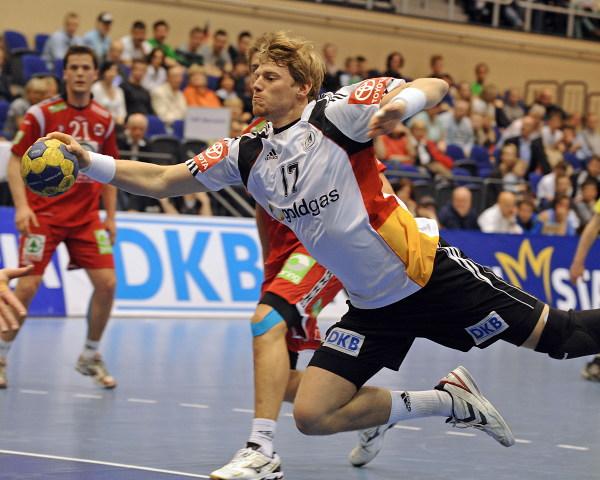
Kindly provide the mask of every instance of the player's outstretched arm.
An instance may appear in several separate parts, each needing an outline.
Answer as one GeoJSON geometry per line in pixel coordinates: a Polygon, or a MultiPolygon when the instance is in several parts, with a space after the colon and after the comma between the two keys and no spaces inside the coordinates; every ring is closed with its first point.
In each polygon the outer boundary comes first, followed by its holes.
{"type": "Polygon", "coordinates": [[[581,277],[584,271],[585,260],[590,249],[598,235],[600,228],[600,214],[595,213],[582,232],[570,270],[570,276],[571,282],[575,283],[579,277],[581,277]]]}
{"type": "Polygon", "coordinates": [[[398,123],[410,117],[424,109],[430,108],[440,102],[448,92],[448,84],[443,80],[435,78],[420,78],[399,87],[391,91],[382,99],[379,110],[371,119],[369,125],[369,136],[374,137],[379,135],[391,133],[398,123]]]}
{"type": "Polygon", "coordinates": [[[101,161],[93,159],[89,152],[82,147],[72,136],[58,132],[49,133],[48,138],[53,138],[65,143],[70,151],[77,156],[81,171],[98,181],[111,184],[131,193],[147,196],[159,199],[164,197],[179,196],[190,193],[209,191],[191,175],[186,165],[182,164],[164,166],[129,160],[118,160],[114,161],[109,157],[102,161],[102,156],[98,156],[101,161]]]}
{"type": "Polygon", "coordinates": [[[33,265],[25,267],[12,269],[6,268],[0,270],[0,331],[4,332],[18,329],[20,324],[16,315],[22,318],[26,315],[26,308],[17,298],[13,293],[8,286],[8,282],[12,279],[24,276],[31,272],[33,265]]]}

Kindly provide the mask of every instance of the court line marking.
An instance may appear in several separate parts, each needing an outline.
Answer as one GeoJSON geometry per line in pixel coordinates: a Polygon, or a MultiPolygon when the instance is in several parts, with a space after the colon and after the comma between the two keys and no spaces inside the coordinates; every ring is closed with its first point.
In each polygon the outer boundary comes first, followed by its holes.
{"type": "Polygon", "coordinates": [[[522,444],[531,444],[532,442],[531,440],[521,439],[515,439],[515,443],[522,444]]]}
{"type": "Polygon", "coordinates": [[[458,436],[469,437],[474,437],[477,435],[473,433],[460,432],[448,431],[444,432],[448,435],[458,436]]]}
{"type": "Polygon", "coordinates": [[[240,413],[254,413],[254,410],[252,409],[234,408],[233,407],[232,411],[240,413]]]}
{"type": "Polygon", "coordinates": [[[75,398],[92,399],[100,399],[104,398],[100,395],[92,394],[79,393],[77,393],[73,395],[75,398]]]}
{"type": "Polygon", "coordinates": [[[40,390],[24,389],[20,389],[20,393],[26,394],[39,395],[46,395],[50,392],[44,390],[40,390]]]}
{"type": "Polygon", "coordinates": [[[557,444],[559,445],[555,445],[559,448],[574,450],[579,451],[589,451],[589,448],[587,447],[573,445],[565,444],[557,444]]]}
{"type": "Polygon", "coordinates": [[[179,406],[188,408],[207,409],[211,407],[208,405],[203,404],[185,403],[180,403],[179,406]]]}
{"type": "Polygon", "coordinates": [[[185,472],[133,465],[102,461],[60,456],[17,451],[7,450],[0,450],[0,454],[22,456],[54,460],[67,461],[79,463],[108,466],[120,468],[172,475],[176,475],[188,477],[209,479],[210,477],[206,475],[189,473],[185,472]]]}
{"type": "Polygon", "coordinates": [[[158,403],[158,401],[156,400],[147,399],[133,398],[128,398],[127,401],[130,402],[135,403],[154,404],[158,403]]]}
{"type": "Polygon", "coordinates": [[[400,425],[396,425],[392,428],[399,429],[413,431],[419,431],[423,429],[420,427],[410,426],[400,425]]]}

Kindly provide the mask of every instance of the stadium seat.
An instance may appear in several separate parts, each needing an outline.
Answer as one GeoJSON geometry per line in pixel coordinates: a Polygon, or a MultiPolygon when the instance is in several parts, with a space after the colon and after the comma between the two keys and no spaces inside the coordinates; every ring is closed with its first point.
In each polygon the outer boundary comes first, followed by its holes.
{"type": "Polygon", "coordinates": [[[217,91],[220,78],[221,77],[208,76],[207,77],[207,86],[210,90],[217,91]]]}
{"type": "Polygon", "coordinates": [[[453,176],[455,185],[466,185],[470,183],[470,180],[462,178],[460,177],[472,177],[471,172],[468,170],[464,168],[458,167],[453,167],[452,172],[453,176]]]}
{"type": "Polygon", "coordinates": [[[208,146],[206,142],[199,140],[187,139],[182,142],[181,148],[181,161],[184,161],[188,159],[193,157],[203,151],[208,146]]]}
{"type": "Polygon", "coordinates": [[[57,78],[62,79],[63,77],[63,69],[64,71],[63,59],[56,59],[54,62],[54,74],[57,78]]]}
{"type": "Polygon", "coordinates": [[[23,76],[26,82],[36,73],[49,73],[47,67],[45,63],[39,56],[31,54],[27,54],[22,57],[23,76]]]}
{"type": "Polygon", "coordinates": [[[41,55],[43,51],[45,44],[49,37],[49,35],[47,34],[41,34],[41,33],[35,35],[35,40],[34,38],[35,46],[35,50],[38,55],[41,55]]]}
{"type": "Polygon", "coordinates": [[[463,150],[460,146],[452,144],[449,144],[447,147],[446,154],[451,157],[454,161],[462,160],[465,159],[465,155],[463,150]]]}
{"type": "Polygon", "coordinates": [[[537,192],[537,187],[543,175],[538,173],[533,172],[529,174],[529,183],[534,194],[537,192]]]}
{"type": "Polygon", "coordinates": [[[10,104],[8,101],[0,99],[0,129],[1,131],[4,126],[10,104]]]}
{"type": "Polygon", "coordinates": [[[150,148],[153,153],[161,153],[170,155],[170,160],[153,160],[153,163],[164,164],[173,164],[180,163],[181,151],[181,144],[179,139],[172,135],[159,135],[151,136],[149,144],[150,148]]]}
{"type": "Polygon", "coordinates": [[[469,183],[464,186],[471,191],[472,195],[472,208],[479,214],[483,209],[483,187],[481,184],[473,183],[469,183]]]}
{"type": "Polygon", "coordinates": [[[463,169],[468,171],[471,176],[477,176],[478,174],[478,165],[472,160],[466,159],[464,160],[459,160],[454,162],[453,167],[454,168],[458,168],[463,169]]]}
{"type": "Polygon", "coordinates": [[[479,145],[475,145],[472,149],[470,155],[470,159],[476,163],[478,168],[485,167],[491,167],[492,165],[489,158],[489,153],[487,149],[479,145]]]}
{"type": "Polygon", "coordinates": [[[20,50],[28,50],[27,40],[24,34],[20,32],[16,31],[9,30],[5,30],[4,35],[5,44],[7,49],[10,53],[14,53],[20,50]]]}
{"type": "Polygon", "coordinates": [[[165,135],[167,132],[164,124],[160,118],[154,115],[147,115],[148,125],[147,136],[150,137],[157,135],[165,135]]]}
{"type": "Polygon", "coordinates": [[[569,152],[565,152],[563,155],[563,159],[568,163],[577,171],[581,170],[584,166],[581,160],[573,153],[569,152]]]}
{"type": "Polygon", "coordinates": [[[184,126],[184,121],[182,120],[176,120],[172,125],[173,134],[180,140],[183,140],[184,126]]]}
{"type": "Polygon", "coordinates": [[[452,192],[454,189],[454,185],[447,183],[444,183],[435,185],[435,195],[436,205],[440,206],[448,204],[451,200],[452,192]]]}
{"type": "Polygon", "coordinates": [[[425,196],[434,196],[434,189],[431,181],[423,179],[414,179],[413,182],[413,190],[415,198],[417,201],[421,198],[425,196]]]}

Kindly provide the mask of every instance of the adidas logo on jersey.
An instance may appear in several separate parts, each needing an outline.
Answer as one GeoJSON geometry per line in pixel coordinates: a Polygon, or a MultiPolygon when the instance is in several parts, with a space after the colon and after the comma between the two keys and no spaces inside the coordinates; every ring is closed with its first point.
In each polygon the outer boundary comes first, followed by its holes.
{"type": "Polygon", "coordinates": [[[278,160],[279,157],[278,156],[274,150],[273,149],[267,154],[266,159],[267,161],[272,160],[278,160]]]}
{"type": "Polygon", "coordinates": [[[331,204],[337,202],[340,197],[338,190],[335,188],[326,194],[322,195],[318,198],[313,199],[307,202],[307,200],[303,199],[299,202],[294,201],[291,208],[283,208],[282,211],[286,221],[290,224],[292,220],[308,215],[317,216],[321,214],[322,210],[331,204]]]}

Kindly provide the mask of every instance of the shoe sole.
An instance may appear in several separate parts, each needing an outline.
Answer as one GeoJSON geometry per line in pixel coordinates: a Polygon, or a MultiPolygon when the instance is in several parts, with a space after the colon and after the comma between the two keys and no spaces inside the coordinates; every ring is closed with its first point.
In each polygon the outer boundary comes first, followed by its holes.
{"type": "Polygon", "coordinates": [[[500,444],[508,448],[516,443],[512,431],[507,423],[499,412],[488,399],[484,397],[471,374],[465,367],[459,366],[451,372],[453,374],[463,382],[471,391],[476,393],[476,395],[471,394],[476,402],[473,402],[479,404],[478,408],[488,416],[495,420],[502,428],[505,433],[506,438],[504,441],[496,439],[500,444]],[[460,373],[457,376],[455,372],[460,373]]]}
{"type": "MultiPolygon", "coordinates": [[[[284,476],[283,472],[273,472],[265,476],[256,478],[256,480],[283,480],[284,476]]],[[[216,476],[211,474],[209,477],[212,480],[231,480],[236,477],[230,477],[228,478],[220,476],[216,476]]]]}

